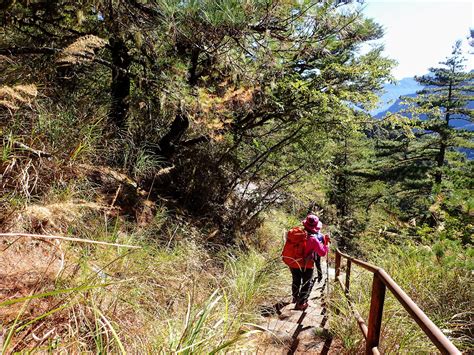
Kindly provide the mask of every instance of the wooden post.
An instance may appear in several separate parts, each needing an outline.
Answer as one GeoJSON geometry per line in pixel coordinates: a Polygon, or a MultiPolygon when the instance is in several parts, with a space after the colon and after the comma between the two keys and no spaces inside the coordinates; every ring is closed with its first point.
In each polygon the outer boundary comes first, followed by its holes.
{"type": "MultiPolygon", "coordinates": [[[[335,283],[338,282],[338,278],[340,274],[341,260],[341,255],[338,249],[337,249],[335,254],[335,283]]],[[[336,315],[340,314],[339,313],[339,309],[337,306],[335,310],[336,315]]],[[[337,287],[336,285],[335,287],[337,287]]]]}
{"type": "Polygon", "coordinates": [[[352,264],[351,260],[348,259],[347,261],[346,272],[345,286],[345,290],[346,294],[349,294],[350,281],[351,265],[352,264]]]}
{"type": "Polygon", "coordinates": [[[374,275],[372,287],[371,302],[368,325],[368,335],[366,345],[366,354],[372,354],[372,349],[379,346],[380,334],[383,312],[384,301],[385,295],[385,285],[380,278],[377,271],[374,275]]]}
{"type": "MultiPolygon", "coordinates": [[[[358,313],[353,307],[348,294],[345,295],[348,300],[352,311],[366,340],[366,352],[369,354],[379,354],[380,334],[383,315],[383,310],[386,288],[391,291],[393,295],[425,333],[438,348],[442,354],[457,354],[461,355],[461,353],[433,322],[424,313],[388,274],[383,269],[358,259],[349,256],[336,249],[336,281],[343,290],[346,287],[340,277],[339,279],[342,258],[352,261],[348,266],[348,274],[352,263],[374,273],[371,300],[371,305],[369,317],[368,326],[358,313]]],[[[336,308],[334,313],[338,314],[338,308],[336,308]]]]}

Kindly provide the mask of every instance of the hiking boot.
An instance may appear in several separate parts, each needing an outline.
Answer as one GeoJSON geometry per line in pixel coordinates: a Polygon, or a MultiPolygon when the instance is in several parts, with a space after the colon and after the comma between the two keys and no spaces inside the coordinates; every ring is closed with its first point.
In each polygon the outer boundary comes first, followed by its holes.
{"type": "Polygon", "coordinates": [[[308,303],[306,302],[301,304],[296,304],[295,306],[295,310],[299,310],[303,311],[307,309],[308,307],[308,303]]]}

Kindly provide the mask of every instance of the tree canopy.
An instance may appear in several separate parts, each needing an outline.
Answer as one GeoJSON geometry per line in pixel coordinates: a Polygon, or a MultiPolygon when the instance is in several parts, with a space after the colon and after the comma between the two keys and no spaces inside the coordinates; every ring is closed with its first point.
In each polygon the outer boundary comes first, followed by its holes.
{"type": "MultiPolygon", "coordinates": [[[[10,4],[1,19],[5,27],[0,53],[5,59],[1,68],[6,86],[33,84],[40,89],[35,106],[21,109],[12,102],[5,104],[4,119],[11,121],[13,117],[30,115],[46,104],[54,106],[61,125],[92,125],[102,136],[92,144],[105,152],[97,160],[107,161],[132,173],[149,189],[152,184],[156,193],[176,198],[196,212],[225,216],[224,205],[252,217],[267,202],[277,199],[274,192],[294,181],[295,170],[311,172],[312,155],[318,154],[325,142],[319,137],[366,119],[355,111],[375,105],[377,92],[388,77],[393,61],[382,56],[379,46],[361,54],[360,45],[383,35],[381,27],[358,12],[329,2],[297,1],[177,1],[163,0],[150,2],[127,1],[33,2],[18,1],[10,4]],[[257,183],[259,191],[249,196],[247,188],[231,203],[229,199],[234,190],[250,183],[257,183]],[[162,168],[168,168],[168,177],[153,182],[152,174],[162,168]],[[100,122],[89,122],[100,113],[100,122]]],[[[26,135],[39,124],[34,118],[21,133],[26,135]]],[[[55,151],[65,157],[72,153],[58,146],[55,151]]],[[[69,139],[82,141],[84,131],[69,139]]]]}

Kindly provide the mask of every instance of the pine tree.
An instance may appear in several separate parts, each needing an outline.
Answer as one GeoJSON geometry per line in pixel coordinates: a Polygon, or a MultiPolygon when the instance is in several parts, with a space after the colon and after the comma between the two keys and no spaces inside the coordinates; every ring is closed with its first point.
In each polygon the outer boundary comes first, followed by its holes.
{"type": "Polygon", "coordinates": [[[374,165],[379,172],[377,179],[388,184],[391,196],[382,196],[380,201],[390,202],[391,207],[399,209],[399,215],[406,220],[416,217],[433,225],[438,224],[439,217],[433,206],[442,206],[442,210],[460,208],[459,201],[466,201],[466,193],[472,183],[469,176],[470,164],[464,152],[473,148],[472,141],[473,132],[454,125],[460,121],[472,122],[473,111],[468,105],[473,99],[473,72],[465,72],[464,61],[461,54],[460,43],[456,43],[450,56],[436,68],[429,68],[429,74],[414,78],[425,87],[414,97],[404,98],[406,109],[393,115],[385,122],[381,123],[372,135],[376,142],[375,146],[377,159],[374,165]],[[444,201],[441,205],[440,200],[444,201]]]}
{"type": "Polygon", "coordinates": [[[472,132],[455,128],[451,123],[454,119],[472,122],[473,118],[473,110],[467,107],[469,102],[474,99],[474,72],[465,72],[464,59],[461,54],[460,42],[457,42],[453,49],[452,56],[442,63],[443,67],[429,69],[429,74],[414,78],[421,84],[425,86],[424,90],[419,91],[413,101],[418,112],[426,114],[427,119],[423,121],[420,128],[432,139],[427,147],[435,149],[435,163],[434,182],[439,185],[443,179],[443,170],[447,163],[447,152],[462,147],[470,148],[469,138],[472,138],[472,132]]]}

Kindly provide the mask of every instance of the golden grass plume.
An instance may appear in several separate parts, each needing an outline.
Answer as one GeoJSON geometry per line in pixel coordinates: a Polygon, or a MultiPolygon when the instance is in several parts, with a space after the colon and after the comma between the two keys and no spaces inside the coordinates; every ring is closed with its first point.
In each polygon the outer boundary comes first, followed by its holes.
{"type": "Polygon", "coordinates": [[[38,91],[36,85],[32,84],[25,85],[5,86],[0,87],[0,106],[2,106],[14,110],[19,109],[21,104],[30,104],[33,98],[37,97],[38,91]]]}
{"type": "Polygon", "coordinates": [[[78,64],[92,61],[95,56],[94,50],[100,48],[104,47],[107,43],[107,41],[99,37],[92,35],[87,35],[79,38],[71,44],[63,49],[57,63],[64,64],[78,64]]]}

